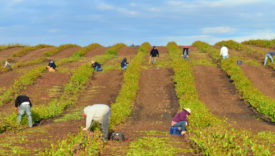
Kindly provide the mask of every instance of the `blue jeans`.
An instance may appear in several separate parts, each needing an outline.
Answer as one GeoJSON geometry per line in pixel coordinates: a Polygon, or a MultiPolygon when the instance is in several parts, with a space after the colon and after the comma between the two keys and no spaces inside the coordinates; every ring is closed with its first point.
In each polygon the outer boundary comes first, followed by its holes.
{"type": "Polygon", "coordinates": [[[224,60],[225,59],[229,58],[229,57],[227,54],[226,56],[222,56],[224,60]]]}
{"type": "Polygon", "coordinates": [[[186,131],[186,126],[187,122],[185,121],[181,121],[172,126],[175,127],[181,127],[182,131],[186,131]]]}
{"type": "Polygon", "coordinates": [[[268,60],[269,57],[273,65],[273,58],[270,54],[266,54],[265,57],[264,66],[265,66],[268,60]]]}
{"type": "Polygon", "coordinates": [[[29,126],[30,127],[34,126],[33,125],[32,122],[31,109],[30,104],[24,104],[26,105],[21,104],[19,107],[19,112],[17,120],[18,123],[22,122],[21,121],[21,119],[25,112],[26,112],[27,116],[28,116],[29,126]]]}
{"type": "Polygon", "coordinates": [[[190,57],[188,55],[184,54],[183,57],[185,59],[188,61],[189,61],[188,57],[190,57]]]}
{"type": "Polygon", "coordinates": [[[121,68],[124,70],[126,70],[128,65],[127,63],[124,67],[121,68]]]}
{"type": "Polygon", "coordinates": [[[97,66],[95,67],[95,71],[99,72],[102,71],[102,68],[97,66]]]}

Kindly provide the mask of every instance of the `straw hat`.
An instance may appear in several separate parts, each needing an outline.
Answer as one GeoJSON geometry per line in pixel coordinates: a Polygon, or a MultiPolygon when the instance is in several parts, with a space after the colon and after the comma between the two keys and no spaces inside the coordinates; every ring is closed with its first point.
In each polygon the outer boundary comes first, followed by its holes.
{"type": "Polygon", "coordinates": [[[185,110],[191,114],[191,109],[187,108],[184,108],[185,110]]]}

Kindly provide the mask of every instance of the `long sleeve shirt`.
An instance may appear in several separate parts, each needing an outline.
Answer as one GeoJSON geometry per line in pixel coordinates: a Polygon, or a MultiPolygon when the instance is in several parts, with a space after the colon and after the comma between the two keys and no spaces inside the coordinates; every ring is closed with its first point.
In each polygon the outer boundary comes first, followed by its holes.
{"type": "Polygon", "coordinates": [[[27,102],[31,105],[29,106],[32,106],[32,104],[28,96],[22,95],[20,95],[16,98],[15,103],[15,107],[19,107],[22,103],[27,102]]]}
{"type": "Polygon", "coordinates": [[[152,49],[150,53],[150,54],[152,57],[156,57],[159,56],[159,53],[157,49],[152,49]]]}
{"type": "Polygon", "coordinates": [[[176,114],[171,123],[172,126],[178,122],[182,121],[186,121],[188,125],[188,121],[187,116],[191,114],[190,113],[184,109],[182,109],[184,110],[176,114]]]}
{"type": "Polygon", "coordinates": [[[223,56],[228,56],[228,48],[226,47],[222,47],[220,51],[220,55],[223,56]]]}
{"type": "Polygon", "coordinates": [[[87,130],[91,128],[94,120],[95,121],[96,121],[102,124],[103,124],[103,128],[108,130],[108,126],[109,120],[111,114],[111,110],[110,107],[104,104],[93,104],[95,105],[88,106],[84,108],[84,112],[86,115],[86,128],[87,130]]]}

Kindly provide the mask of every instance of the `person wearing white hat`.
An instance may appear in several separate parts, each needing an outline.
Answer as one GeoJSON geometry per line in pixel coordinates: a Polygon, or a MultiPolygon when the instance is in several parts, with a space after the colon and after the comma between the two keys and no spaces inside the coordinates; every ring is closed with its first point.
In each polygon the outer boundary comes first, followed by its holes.
{"type": "Polygon", "coordinates": [[[181,131],[181,135],[184,135],[186,132],[186,126],[190,124],[188,124],[188,120],[187,118],[191,113],[191,109],[187,108],[184,108],[182,111],[176,114],[171,123],[171,126],[175,127],[179,127],[177,128],[181,131]]]}
{"type": "Polygon", "coordinates": [[[101,64],[99,64],[99,63],[94,61],[93,59],[91,62],[92,64],[93,69],[94,67],[94,71],[98,72],[102,71],[101,64]]]}

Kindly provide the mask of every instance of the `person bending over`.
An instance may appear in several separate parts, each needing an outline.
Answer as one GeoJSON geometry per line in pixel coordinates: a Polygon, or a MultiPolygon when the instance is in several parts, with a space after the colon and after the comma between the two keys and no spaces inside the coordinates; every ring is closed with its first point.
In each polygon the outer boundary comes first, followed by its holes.
{"type": "Polygon", "coordinates": [[[188,121],[187,117],[191,114],[191,109],[187,108],[184,108],[182,111],[176,114],[171,123],[171,126],[175,127],[179,127],[177,128],[181,131],[181,135],[184,135],[186,132],[186,126],[189,124],[188,121]]]}

